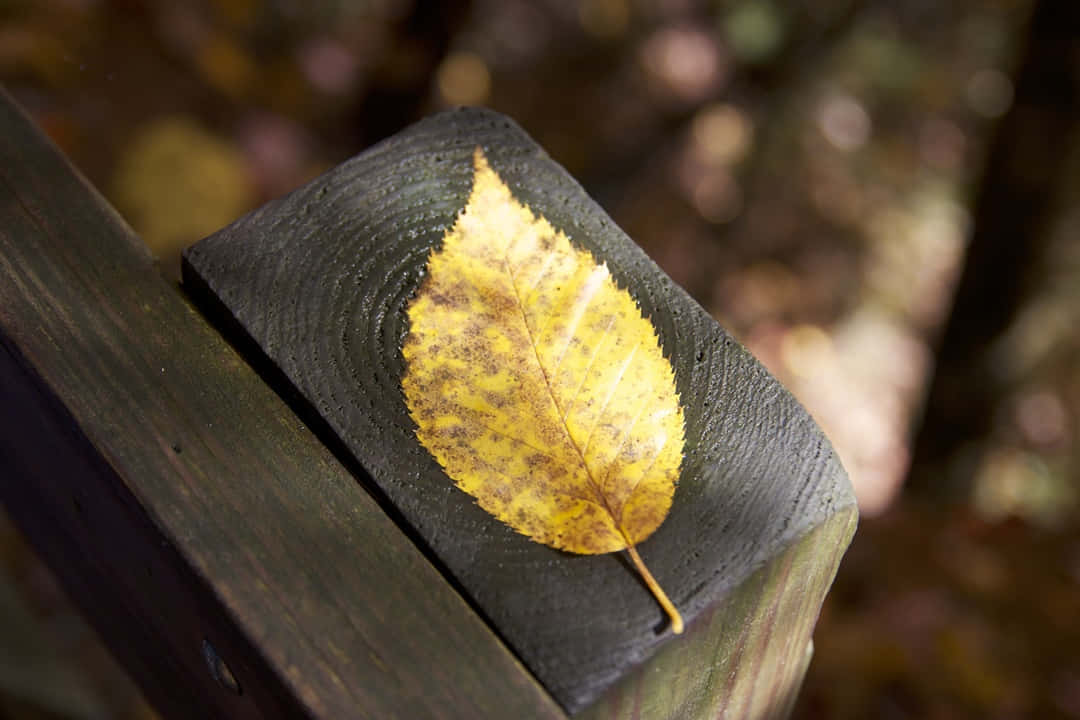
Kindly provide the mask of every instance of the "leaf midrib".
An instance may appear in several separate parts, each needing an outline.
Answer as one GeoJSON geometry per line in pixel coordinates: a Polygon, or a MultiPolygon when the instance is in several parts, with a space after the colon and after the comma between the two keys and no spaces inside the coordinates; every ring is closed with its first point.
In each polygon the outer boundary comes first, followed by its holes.
{"type": "MultiPolygon", "coordinates": [[[[528,321],[523,300],[518,287],[517,280],[508,257],[509,247],[507,247],[503,260],[503,266],[509,278],[521,319],[529,339],[531,349],[548,391],[548,395],[559,418],[559,425],[567,440],[576,452],[594,493],[601,501],[593,504],[601,505],[628,547],[633,544],[622,526],[621,519],[612,509],[605,494],[597,483],[585,458],[583,450],[577,443],[572,436],[554,391],[551,381],[540,357],[537,342],[528,321]]],[[[622,373],[615,386],[621,382],[622,373]]],[[[614,389],[608,399],[614,394],[614,389]]]]}

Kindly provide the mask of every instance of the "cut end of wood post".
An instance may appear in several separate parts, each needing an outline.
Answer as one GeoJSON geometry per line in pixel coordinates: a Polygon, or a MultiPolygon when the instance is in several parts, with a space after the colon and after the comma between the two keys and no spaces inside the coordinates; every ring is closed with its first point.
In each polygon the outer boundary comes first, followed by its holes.
{"type": "Polygon", "coordinates": [[[646,584],[661,606],[669,616],[671,621],[671,629],[674,634],[681,634],[684,628],[684,624],[680,613],[654,578],[645,565],[634,545],[627,545],[627,551],[646,584]]]}

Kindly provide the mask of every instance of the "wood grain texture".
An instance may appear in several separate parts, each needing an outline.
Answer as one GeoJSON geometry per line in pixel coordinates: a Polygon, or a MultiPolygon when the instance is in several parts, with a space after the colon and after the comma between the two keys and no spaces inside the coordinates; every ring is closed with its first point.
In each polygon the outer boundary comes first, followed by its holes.
{"type": "Polygon", "coordinates": [[[835,515],[796,542],[740,584],[725,601],[700,614],[679,641],[668,643],[648,662],[626,676],[615,688],[577,717],[581,720],[672,720],[724,718],[728,720],[781,720],[790,714],[812,653],[811,637],[821,604],[832,581],[841,557],[855,529],[857,512],[852,507],[835,515]]]}
{"type": "MultiPolygon", "coordinates": [[[[487,514],[455,486],[417,441],[400,389],[406,304],[420,282],[428,255],[464,206],[472,181],[472,154],[478,144],[513,194],[609,267],[617,283],[628,290],[657,329],[664,352],[672,360],[686,418],[686,453],[670,516],[639,551],[688,622],[731,601],[757,570],[777,562],[796,541],[855,505],[848,480],[827,440],[800,405],[686,293],[677,287],[518,126],[493,112],[471,109],[437,115],[368,150],[293,193],[254,212],[189,249],[184,258],[185,283],[205,309],[237,329],[269,374],[282,380],[302,415],[326,431],[327,441],[355,459],[375,491],[397,510],[406,526],[550,692],[570,713],[583,709],[654,654],[669,639],[661,610],[622,555],[575,557],[529,541],[487,514]]],[[[836,547],[815,546],[835,563],[836,547]]]]}
{"type": "Polygon", "coordinates": [[[137,238],[4,95],[0,97],[0,498],[165,717],[564,718],[560,709],[347,472],[205,321],[157,273],[137,238]],[[217,684],[205,665],[204,640],[211,643],[239,682],[239,695],[217,684]]]}

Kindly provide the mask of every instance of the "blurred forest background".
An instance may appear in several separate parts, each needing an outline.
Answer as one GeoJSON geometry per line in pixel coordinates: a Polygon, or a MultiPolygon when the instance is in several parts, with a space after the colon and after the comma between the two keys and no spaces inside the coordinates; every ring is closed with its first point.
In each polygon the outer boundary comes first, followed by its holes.
{"type": "MultiPolygon", "coordinates": [[[[1080,3],[1072,0],[515,0],[434,3],[422,0],[0,0],[0,81],[149,244],[166,276],[177,278],[179,250],[430,112],[461,104],[483,104],[510,115],[575,176],[637,242],[798,396],[829,434],[853,479],[864,517],[815,632],[816,654],[794,716],[798,718],[1080,718],[1080,122],[1080,3]]],[[[0,514],[0,718],[155,718],[17,534],[0,514]]]]}

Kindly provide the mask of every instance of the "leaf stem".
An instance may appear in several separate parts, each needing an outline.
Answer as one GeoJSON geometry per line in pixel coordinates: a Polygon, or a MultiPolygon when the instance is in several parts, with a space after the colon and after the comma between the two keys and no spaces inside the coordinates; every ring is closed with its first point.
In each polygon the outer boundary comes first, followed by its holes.
{"type": "Polygon", "coordinates": [[[671,619],[671,629],[674,634],[682,634],[684,625],[680,614],[643,562],[634,545],[627,545],[627,550],[633,562],[650,590],[671,619]]]}

